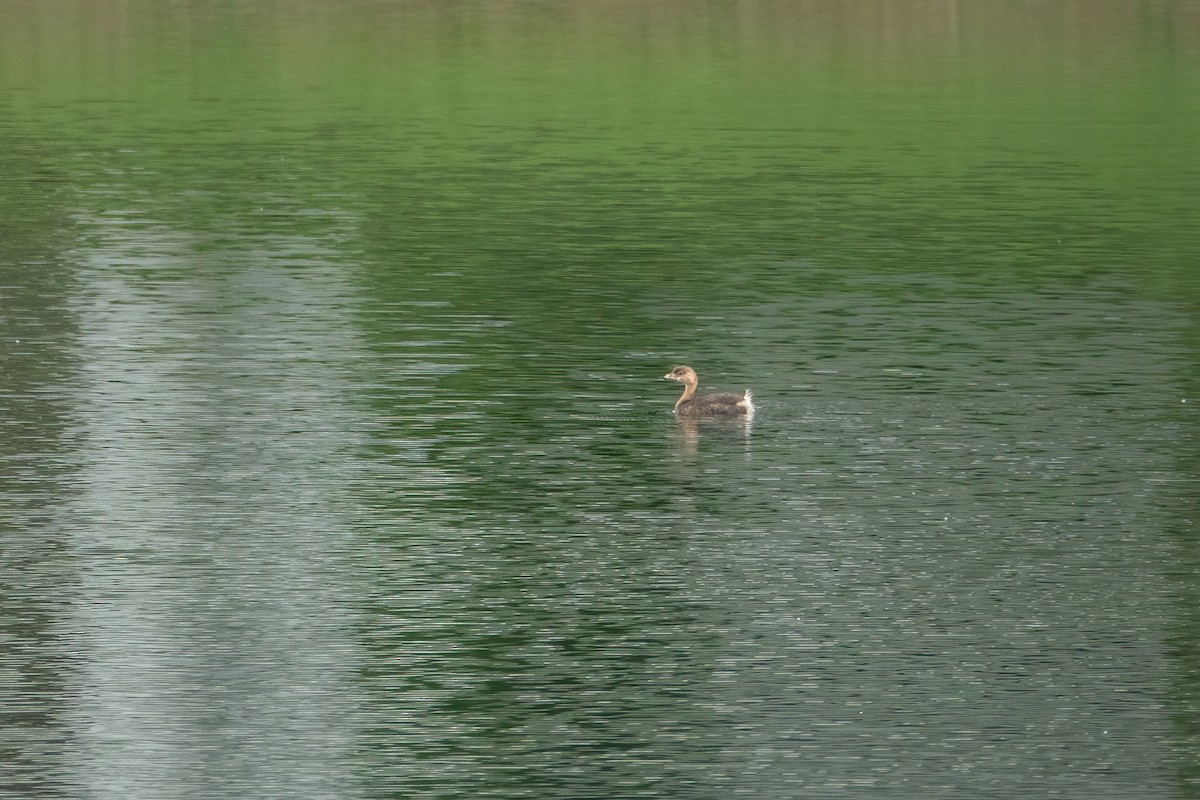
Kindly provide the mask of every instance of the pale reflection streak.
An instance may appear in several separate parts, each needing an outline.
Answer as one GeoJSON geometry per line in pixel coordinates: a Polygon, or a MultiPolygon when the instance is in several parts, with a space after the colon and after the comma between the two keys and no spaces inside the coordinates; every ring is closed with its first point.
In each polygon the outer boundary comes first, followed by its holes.
{"type": "Polygon", "coordinates": [[[730,420],[703,420],[683,418],[676,420],[677,447],[681,454],[689,457],[696,456],[702,435],[706,431],[711,435],[741,435],[744,440],[744,456],[749,459],[752,449],[751,436],[754,418],[753,416],[730,420]]]}
{"type": "Polygon", "coordinates": [[[315,244],[280,238],[223,265],[209,254],[202,265],[184,259],[196,250],[187,236],[145,218],[82,219],[101,241],[81,254],[79,295],[73,299],[80,335],[79,435],[85,464],[71,528],[81,575],[63,640],[78,668],[66,720],[73,737],[64,777],[94,797],[152,797],[164,786],[191,786],[199,795],[271,788],[314,796],[334,793],[335,765],[351,758],[353,699],[349,684],[356,662],[337,564],[349,547],[350,523],[339,499],[348,481],[347,431],[359,430],[351,404],[321,387],[345,384],[326,375],[361,350],[343,316],[347,290],[337,272],[310,256],[315,244]],[[313,353],[338,353],[340,360],[314,358],[313,353]]]}

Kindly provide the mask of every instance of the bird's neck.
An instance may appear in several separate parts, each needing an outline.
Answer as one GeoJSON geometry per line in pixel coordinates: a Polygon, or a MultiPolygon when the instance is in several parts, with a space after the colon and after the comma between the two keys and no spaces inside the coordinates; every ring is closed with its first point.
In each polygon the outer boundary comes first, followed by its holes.
{"type": "Polygon", "coordinates": [[[688,401],[695,395],[697,387],[697,383],[686,383],[682,394],[675,404],[675,408],[677,408],[683,403],[688,401]]]}

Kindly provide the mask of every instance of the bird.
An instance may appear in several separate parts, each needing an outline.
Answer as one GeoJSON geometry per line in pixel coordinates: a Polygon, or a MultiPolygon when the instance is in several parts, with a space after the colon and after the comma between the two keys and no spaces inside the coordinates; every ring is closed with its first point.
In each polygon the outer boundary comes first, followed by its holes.
{"type": "Polygon", "coordinates": [[[673,410],[678,417],[685,418],[718,417],[731,418],[740,417],[751,418],[755,410],[749,388],[742,393],[724,392],[697,396],[698,375],[691,367],[681,365],[674,368],[663,378],[678,381],[684,385],[683,393],[676,402],[673,410]]]}

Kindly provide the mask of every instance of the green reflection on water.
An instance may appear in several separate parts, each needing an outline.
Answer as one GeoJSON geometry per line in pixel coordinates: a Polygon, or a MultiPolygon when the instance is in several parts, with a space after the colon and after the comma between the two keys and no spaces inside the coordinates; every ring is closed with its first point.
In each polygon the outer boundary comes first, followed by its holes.
{"type": "Polygon", "coordinates": [[[175,188],[217,195],[176,199],[158,212],[201,226],[216,202],[228,214],[253,190],[281,192],[315,207],[351,206],[380,237],[388,262],[465,261],[485,266],[520,255],[540,268],[592,259],[581,272],[630,262],[665,281],[680,268],[802,256],[849,268],[995,271],[1003,281],[1102,269],[1137,270],[1147,285],[1195,287],[1197,151],[1196,13],[1186,4],[1054,4],[1018,12],[991,4],[935,3],[882,13],[871,4],[718,4],[697,15],[675,4],[401,4],[391,9],[374,4],[198,4],[100,4],[66,17],[34,6],[8,6],[5,15],[7,136],[23,140],[69,182],[84,183],[137,163],[121,182],[160,201],[175,188]]]}

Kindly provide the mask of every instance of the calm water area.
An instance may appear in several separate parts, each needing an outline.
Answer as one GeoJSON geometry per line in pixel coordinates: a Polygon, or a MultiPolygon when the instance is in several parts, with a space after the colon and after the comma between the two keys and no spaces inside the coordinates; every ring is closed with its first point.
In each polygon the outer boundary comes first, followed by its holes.
{"type": "Polygon", "coordinates": [[[1188,0],[498,1],[114,0],[53,3],[16,0],[0,7],[0,798],[406,798],[1139,798],[1200,799],[1200,4],[1188,0]],[[705,389],[754,389],[753,423],[676,420],[674,365],[695,366],[705,389]]]}

